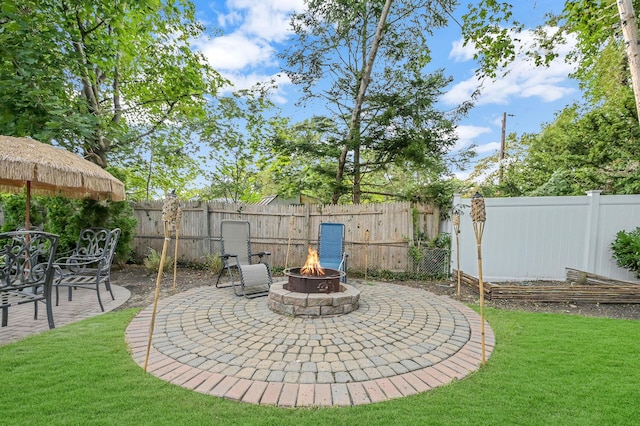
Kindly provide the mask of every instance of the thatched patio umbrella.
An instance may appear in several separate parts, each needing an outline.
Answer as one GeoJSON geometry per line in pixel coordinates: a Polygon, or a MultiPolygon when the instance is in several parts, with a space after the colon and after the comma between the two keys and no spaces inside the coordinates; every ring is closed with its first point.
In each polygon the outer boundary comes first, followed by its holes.
{"type": "Polygon", "coordinates": [[[60,195],[68,198],[121,201],[125,199],[124,184],[98,165],[88,161],[73,153],[29,138],[19,138],[7,136],[0,136],[0,192],[21,193],[25,187],[27,200],[26,217],[26,228],[30,228],[30,195],[40,195],[51,196],[60,195]]]}

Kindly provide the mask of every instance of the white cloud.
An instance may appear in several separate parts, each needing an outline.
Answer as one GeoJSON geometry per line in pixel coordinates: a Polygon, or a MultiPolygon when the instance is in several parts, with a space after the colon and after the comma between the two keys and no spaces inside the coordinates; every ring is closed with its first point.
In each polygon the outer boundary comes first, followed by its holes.
{"type": "Polygon", "coordinates": [[[203,53],[213,67],[219,71],[235,71],[260,65],[270,65],[273,60],[274,49],[262,40],[250,39],[239,33],[234,33],[230,35],[218,37],[211,40],[198,40],[195,44],[203,53]]]}
{"type": "Polygon", "coordinates": [[[224,28],[231,27],[235,26],[242,22],[243,19],[241,14],[235,11],[227,14],[217,14],[217,22],[220,28],[224,28]]]}
{"type": "Polygon", "coordinates": [[[287,101],[284,90],[291,82],[287,76],[279,73],[270,75],[258,73],[250,73],[232,72],[224,73],[224,72],[220,74],[225,78],[233,83],[233,88],[227,88],[227,91],[235,90],[250,89],[261,83],[273,82],[276,85],[270,89],[271,100],[278,104],[285,104],[287,101]]]}
{"type": "Polygon", "coordinates": [[[233,84],[234,89],[248,89],[256,84],[276,80],[278,87],[272,93],[274,102],[286,103],[283,89],[291,83],[287,78],[280,75],[276,57],[276,44],[284,41],[289,34],[289,17],[294,10],[302,10],[304,5],[303,0],[228,0],[225,4],[215,3],[210,5],[217,17],[217,25],[225,31],[225,35],[209,39],[198,39],[194,44],[204,55],[212,66],[233,84]]]}
{"type": "Polygon", "coordinates": [[[537,97],[541,98],[544,102],[552,102],[559,99],[572,94],[574,90],[570,88],[562,87],[555,86],[547,84],[540,84],[535,86],[527,87],[523,88],[521,96],[525,98],[530,97],[537,97]]]}
{"type": "Polygon", "coordinates": [[[474,148],[474,149],[478,154],[491,153],[495,152],[499,150],[501,145],[499,142],[491,142],[486,144],[480,145],[474,148]]]}
{"type": "Polygon", "coordinates": [[[249,0],[230,0],[226,5],[231,9],[235,9],[241,12],[245,17],[238,29],[242,33],[255,36],[263,40],[279,42],[284,40],[287,36],[289,32],[289,22],[290,14],[295,10],[302,10],[303,4],[303,0],[265,0],[261,1],[249,0]]]}
{"type": "Polygon", "coordinates": [[[449,59],[452,59],[456,62],[465,62],[473,59],[474,55],[476,51],[474,43],[471,42],[464,46],[464,40],[460,39],[452,42],[452,48],[449,54],[449,59]]]}
{"type": "MultiPolygon", "coordinates": [[[[558,48],[560,56],[547,67],[536,67],[533,63],[522,56],[517,57],[507,68],[507,74],[493,81],[488,79],[481,81],[475,76],[459,82],[451,87],[442,99],[447,104],[456,105],[469,100],[474,92],[479,89],[481,94],[476,99],[476,105],[499,104],[505,104],[514,99],[523,98],[537,98],[544,102],[551,102],[572,94],[576,90],[564,85],[568,80],[568,75],[575,70],[574,66],[565,62],[564,58],[576,41],[571,42],[558,48]]],[[[458,40],[454,44],[449,56],[457,61],[471,60],[474,51],[468,46],[462,49],[462,41],[458,40]]],[[[528,30],[518,34],[521,47],[532,46],[534,33],[528,30]]]]}
{"type": "Polygon", "coordinates": [[[465,181],[468,179],[471,173],[471,170],[466,170],[464,171],[456,171],[454,174],[454,176],[460,180],[465,181]]]}
{"type": "Polygon", "coordinates": [[[473,93],[477,90],[480,85],[478,79],[474,77],[455,84],[450,88],[447,91],[441,98],[444,103],[450,105],[458,105],[471,99],[473,93]]]}
{"type": "Polygon", "coordinates": [[[474,143],[475,139],[479,136],[486,133],[490,133],[492,131],[489,127],[466,125],[460,125],[456,127],[456,132],[458,137],[458,141],[453,149],[454,151],[466,148],[474,143]]]}

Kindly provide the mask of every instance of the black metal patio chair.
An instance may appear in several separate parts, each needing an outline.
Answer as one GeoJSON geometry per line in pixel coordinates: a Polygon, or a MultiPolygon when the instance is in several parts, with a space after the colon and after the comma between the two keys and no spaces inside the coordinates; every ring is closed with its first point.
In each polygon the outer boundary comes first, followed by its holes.
{"type": "Polygon", "coordinates": [[[54,328],[54,321],[51,302],[52,285],[54,277],[54,268],[53,264],[58,244],[58,236],[40,231],[15,231],[0,234],[0,308],[2,312],[1,326],[7,326],[9,309],[10,306],[28,303],[34,303],[34,319],[37,319],[38,309],[38,302],[44,302],[46,307],[49,328],[54,328]]]}
{"type": "Polygon", "coordinates": [[[54,285],[56,292],[56,307],[59,302],[59,287],[68,287],[68,300],[72,302],[72,293],[74,289],[90,289],[96,291],[99,304],[102,311],[104,311],[100,293],[100,287],[103,283],[106,290],[110,293],[112,300],[115,300],[111,287],[110,278],[111,267],[121,230],[117,228],[111,230],[103,228],[86,228],[81,231],[76,248],[69,254],[55,260],[56,274],[54,285]]]}

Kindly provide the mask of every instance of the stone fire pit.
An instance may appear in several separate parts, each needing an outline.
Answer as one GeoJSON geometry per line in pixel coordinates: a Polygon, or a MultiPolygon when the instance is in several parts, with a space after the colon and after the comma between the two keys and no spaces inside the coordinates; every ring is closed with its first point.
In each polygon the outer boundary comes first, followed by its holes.
{"type": "MultiPolygon", "coordinates": [[[[288,290],[290,281],[273,283],[270,288],[268,298],[268,306],[273,311],[285,315],[313,317],[342,315],[357,310],[359,305],[360,291],[354,287],[343,283],[339,283],[339,279],[340,275],[337,275],[338,279],[336,283],[338,290],[333,292],[313,293],[294,291],[288,290]]],[[[298,278],[290,275],[289,280],[298,278]]],[[[323,280],[319,277],[314,277],[320,282],[323,280]]],[[[300,286],[298,282],[298,290],[300,286]]]]}

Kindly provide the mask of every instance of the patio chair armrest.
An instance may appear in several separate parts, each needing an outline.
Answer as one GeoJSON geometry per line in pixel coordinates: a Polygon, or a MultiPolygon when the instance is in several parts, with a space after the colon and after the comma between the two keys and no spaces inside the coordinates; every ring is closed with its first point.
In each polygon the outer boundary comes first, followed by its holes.
{"type": "Polygon", "coordinates": [[[68,266],[73,265],[84,266],[94,264],[99,262],[105,257],[101,256],[92,256],[74,255],[72,256],[64,257],[57,259],[54,263],[54,265],[63,266],[68,266]]]}
{"type": "Polygon", "coordinates": [[[257,256],[261,258],[264,256],[270,256],[271,254],[271,252],[265,251],[262,252],[252,253],[252,256],[257,256]]]}
{"type": "Polygon", "coordinates": [[[233,258],[235,259],[235,263],[237,266],[238,262],[238,255],[226,253],[220,255],[220,257],[224,264],[230,264],[230,259],[233,258]]]}
{"type": "Polygon", "coordinates": [[[59,262],[63,259],[69,258],[73,256],[75,254],[75,250],[67,250],[69,251],[61,252],[57,252],[56,255],[54,262],[59,262]]]}
{"type": "Polygon", "coordinates": [[[57,277],[61,277],[83,273],[95,273],[96,270],[101,268],[103,263],[104,257],[84,256],[75,255],[73,256],[65,257],[57,259],[53,264],[57,277]]]}
{"type": "Polygon", "coordinates": [[[261,251],[263,252],[252,253],[251,256],[257,256],[258,258],[258,262],[260,263],[264,263],[268,264],[268,261],[263,260],[264,256],[270,256],[271,254],[271,252],[265,251],[261,251]]]}

